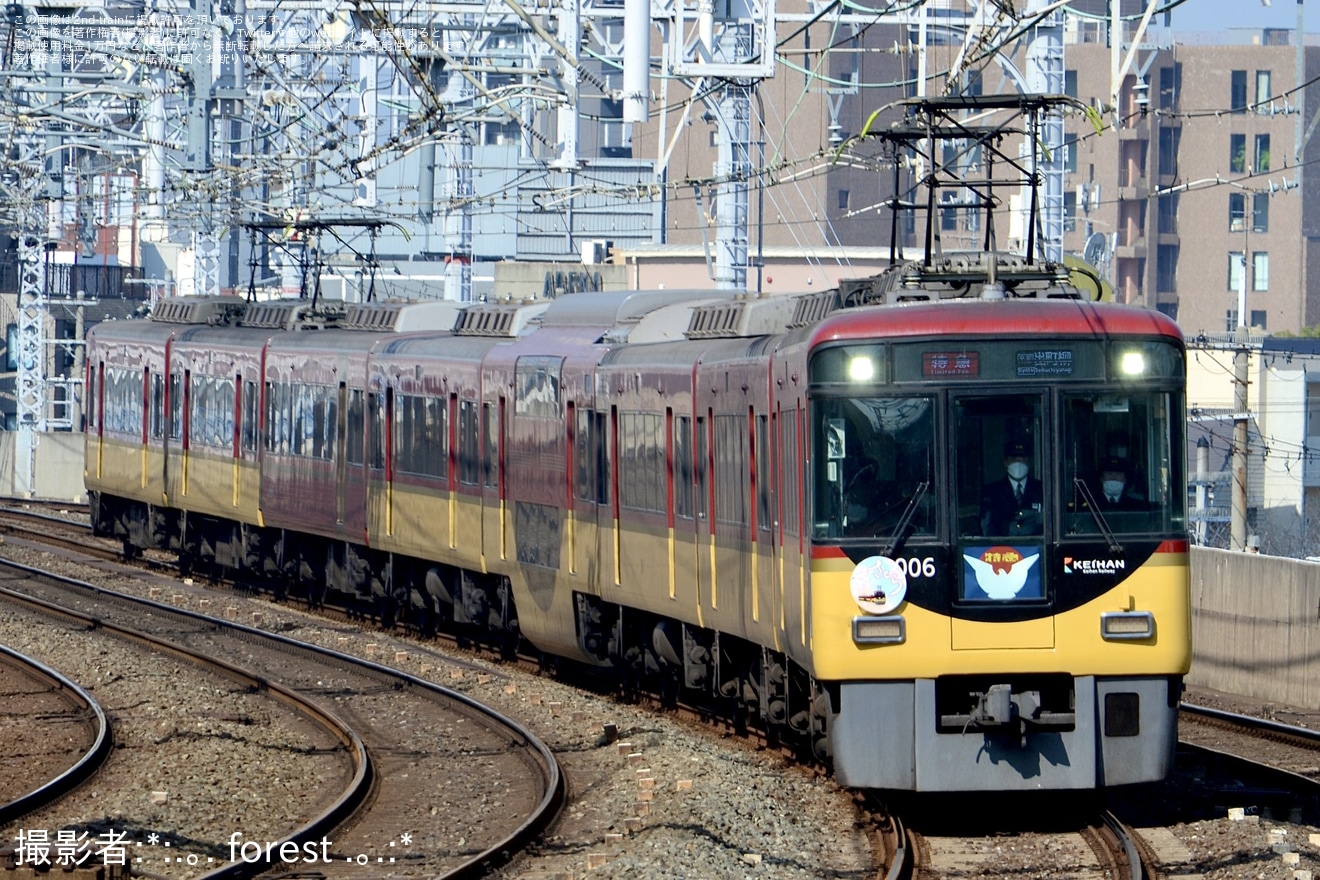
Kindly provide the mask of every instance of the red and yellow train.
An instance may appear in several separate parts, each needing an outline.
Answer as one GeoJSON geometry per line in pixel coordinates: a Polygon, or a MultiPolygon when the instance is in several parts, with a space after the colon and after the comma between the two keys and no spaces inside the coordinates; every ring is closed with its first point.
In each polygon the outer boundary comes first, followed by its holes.
{"type": "Polygon", "coordinates": [[[846,785],[920,791],[1096,788],[1163,778],[1171,764],[1181,680],[1190,660],[1183,342],[1176,325],[1155,312],[1084,300],[1056,268],[998,265],[986,290],[902,271],[845,290],[765,297],[675,290],[573,294],[538,302],[320,304],[212,298],[164,300],[150,320],[101,323],[88,336],[86,479],[97,533],[121,537],[127,550],[172,548],[191,566],[213,566],[428,627],[446,626],[666,683],[686,696],[816,750],[846,785]],[[989,510],[1006,465],[1023,463],[1025,496],[1005,518],[989,510]],[[1104,509],[1100,473],[1122,465],[1125,509],[1104,509]]]}

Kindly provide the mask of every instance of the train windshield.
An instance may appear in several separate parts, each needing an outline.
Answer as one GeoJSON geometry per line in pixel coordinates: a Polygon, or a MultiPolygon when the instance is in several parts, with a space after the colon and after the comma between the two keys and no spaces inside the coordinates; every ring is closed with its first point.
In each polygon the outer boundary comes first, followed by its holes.
{"type": "Polygon", "coordinates": [[[1182,472],[1181,450],[1173,445],[1183,402],[1176,392],[1131,387],[1123,390],[1057,391],[1038,389],[1008,393],[956,393],[949,395],[816,398],[813,473],[814,537],[825,540],[868,539],[890,547],[951,532],[957,544],[986,548],[1019,547],[1023,553],[1051,542],[1105,537],[1180,533],[1186,529],[1186,501],[1177,479],[1182,472]],[[947,405],[948,445],[936,414],[947,405]]]}
{"type": "Polygon", "coordinates": [[[938,492],[934,491],[936,442],[934,397],[861,397],[843,399],[822,399],[817,402],[817,428],[815,465],[815,537],[820,538],[874,538],[899,540],[903,537],[934,535],[938,492]]]}
{"type": "Polygon", "coordinates": [[[1064,449],[1062,458],[1063,530],[1067,536],[1101,533],[1176,533],[1186,529],[1185,495],[1176,477],[1184,471],[1180,460],[1174,461],[1182,452],[1171,447],[1172,425],[1181,418],[1181,401],[1164,392],[1127,390],[1117,393],[1075,393],[1062,396],[1064,449]]]}
{"type": "Polygon", "coordinates": [[[953,428],[956,446],[953,462],[956,486],[957,533],[964,538],[978,537],[1019,538],[1044,535],[1044,518],[1047,514],[1042,433],[1043,394],[1038,393],[959,397],[953,401],[953,428]]]}
{"type": "Polygon", "coordinates": [[[1065,392],[1059,396],[1056,431],[1044,431],[1044,394],[1034,393],[960,397],[953,401],[953,433],[956,449],[952,462],[957,486],[957,532],[962,541],[1037,545],[1050,529],[1053,541],[1075,536],[1167,533],[1185,530],[1185,506],[1174,476],[1180,472],[1171,443],[1179,401],[1165,391],[1127,389],[1120,391],[1065,392]],[[1062,438],[1059,447],[1049,440],[1050,435],[1062,438]]]}

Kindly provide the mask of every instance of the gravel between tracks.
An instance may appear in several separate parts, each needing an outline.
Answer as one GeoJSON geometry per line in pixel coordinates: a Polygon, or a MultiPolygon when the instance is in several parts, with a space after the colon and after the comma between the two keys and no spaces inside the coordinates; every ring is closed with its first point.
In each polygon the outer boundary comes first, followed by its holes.
{"type": "Polygon", "coordinates": [[[204,871],[207,857],[221,861],[229,856],[217,846],[236,829],[273,841],[323,806],[324,794],[306,780],[342,776],[343,757],[310,752],[334,746],[333,740],[315,725],[269,698],[251,695],[238,682],[104,634],[78,632],[61,623],[8,606],[0,606],[0,642],[43,662],[78,682],[111,714],[116,747],[106,766],[87,784],[18,824],[0,829],[0,845],[14,846],[20,829],[44,831],[53,844],[60,829],[74,828],[94,843],[105,831],[129,832],[128,841],[141,842],[150,831],[160,835],[159,848],[127,852],[128,858],[144,858],[137,868],[178,878],[204,871]],[[164,863],[166,842],[174,853],[198,854],[197,868],[164,863]]]}
{"type": "MultiPolygon", "coordinates": [[[[588,876],[592,878],[798,878],[866,876],[874,863],[866,830],[859,828],[851,795],[829,779],[787,764],[778,755],[715,739],[710,732],[638,707],[629,706],[432,643],[400,638],[309,617],[294,607],[227,593],[209,593],[208,612],[252,623],[255,611],[261,628],[386,663],[464,693],[526,723],[557,752],[568,778],[571,801],[560,821],[538,847],[495,876],[541,880],[588,876]],[[618,731],[614,741],[604,734],[608,724],[618,731]]],[[[21,548],[12,542],[0,545],[0,554],[23,563],[144,596],[155,585],[158,599],[200,610],[201,588],[173,580],[162,590],[161,581],[100,572],[52,553],[21,548]]],[[[256,804],[241,814],[244,832],[264,810],[256,804]]],[[[281,819],[267,814],[262,826],[275,828],[281,819]]]]}
{"type": "MultiPolygon", "coordinates": [[[[775,754],[720,741],[707,730],[500,665],[489,664],[445,647],[310,618],[291,606],[223,593],[211,595],[210,611],[251,622],[256,611],[262,628],[385,662],[468,694],[528,724],[557,751],[569,777],[570,802],[563,817],[540,845],[497,875],[502,880],[566,880],[570,878],[745,878],[871,877],[874,864],[868,837],[857,821],[851,797],[830,780],[784,764],[775,754]],[[616,742],[603,735],[607,724],[618,729],[616,742]]],[[[1169,874],[1223,880],[1305,877],[1309,869],[1320,879],[1320,849],[1307,840],[1318,829],[1251,814],[1251,798],[1208,797],[1169,822],[1168,804],[1185,803],[1189,780],[1176,780],[1163,786],[1145,787],[1129,800],[1142,806],[1138,817],[1163,815],[1174,845],[1169,874]],[[1244,822],[1227,819],[1229,806],[1249,808],[1244,822]],[[1298,853],[1298,865],[1287,864],[1275,845],[1298,853]]],[[[1050,837],[1026,833],[1009,838],[985,837],[984,858],[963,877],[1059,878],[1080,876],[1065,854],[1051,851],[1050,837]]],[[[9,544],[0,553],[26,563],[145,595],[150,580],[94,573],[89,567],[9,544]]],[[[159,596],[197,609],[202,590],[176,581],[159,596]]],[[[273,811],[249,810],[243,814],[243,827],[280,824],[273,811]]],[[[1285,707],[1274,708],[1280,720],[1289,720],[1285,707]]]]}

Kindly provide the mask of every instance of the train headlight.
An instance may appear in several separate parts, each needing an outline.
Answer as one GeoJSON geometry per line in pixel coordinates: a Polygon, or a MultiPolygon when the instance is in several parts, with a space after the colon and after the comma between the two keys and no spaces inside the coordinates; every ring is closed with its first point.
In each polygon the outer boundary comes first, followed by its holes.
{"type": "Polygon", "coordinates": [[[856,382],[868,382],[874,380],[876,373],[876,365],[874,360],[871,356],[858,355],[850,358],[848,362],[848,375],[850,380],[856,382]]]}
{"type": "Polygon", "coordinates": [[[1146,370],[1146,358],[1144,353],[1139,351],[1130,351],[1123,353],[1120,359],[1120,369],[1123,374],[1129,376],[1140,376],[1145,374],[1146,370]]]}
{"type": "Polygon", "coordinates": [[[1102,637],[1108,640],[1136,640],[1153,638],[1155,631],[1154,615],[1149,612],[1114,612],[1101,615],[1101,627],[1102,637]]]}
{"type": "Polygon", "coordinates": [[[854,617],[852,623],[853,639],[856,644],[896,644],[905,642],[905,622],[903,616],[888,616],[884,617],[854,617]]]}

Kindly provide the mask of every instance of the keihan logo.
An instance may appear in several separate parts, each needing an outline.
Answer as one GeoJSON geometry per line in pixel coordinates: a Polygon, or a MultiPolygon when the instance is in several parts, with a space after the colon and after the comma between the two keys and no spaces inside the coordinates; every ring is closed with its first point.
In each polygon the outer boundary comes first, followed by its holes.
{"type": "Polygon", "coordinates": [[[1119,573],[1126,570],[1126,559],[1079,559],[1071,557],[1064,557],[1063,563],[1064,573],[1069,574],[1098,575],[1119,573]]]}

